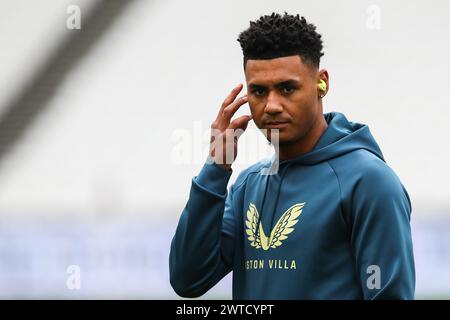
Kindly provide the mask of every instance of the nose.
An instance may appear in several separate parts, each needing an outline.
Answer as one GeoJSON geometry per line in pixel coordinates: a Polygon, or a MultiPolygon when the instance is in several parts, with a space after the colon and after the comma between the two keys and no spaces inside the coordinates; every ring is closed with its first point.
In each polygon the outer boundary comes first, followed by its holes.
{"type": "Polygon", "coordinates": [[[273,92],[270,92],[268,96],[267,101],[265,108],[265,112],[272,115],[275,114],[281,113],[283,110],[281,103],[279,100],[279,97],[277,97],[276,93],[272,91],[273,92]]]}

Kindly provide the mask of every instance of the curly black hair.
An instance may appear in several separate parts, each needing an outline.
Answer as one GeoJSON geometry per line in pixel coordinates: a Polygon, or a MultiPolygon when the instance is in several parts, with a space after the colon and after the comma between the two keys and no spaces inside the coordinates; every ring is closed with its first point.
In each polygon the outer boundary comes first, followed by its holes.
{"type": "Polygon", "coordinates": [[[257,21],[250,21],[250,27],[244,31],[240,33],[237,40],[240,44],[244,55],[244,69],[247,59],[270,59],[294,55],[300,55],[305,62],[310,62],[315,66],[319,67],[320,57],[323,56],[321,35],[316,32],[316,27],[312,24],[308,23],[304,17],[290,15],[286,12],[282,15],[274,12],[270,15],[261,16],[257,21]]]}

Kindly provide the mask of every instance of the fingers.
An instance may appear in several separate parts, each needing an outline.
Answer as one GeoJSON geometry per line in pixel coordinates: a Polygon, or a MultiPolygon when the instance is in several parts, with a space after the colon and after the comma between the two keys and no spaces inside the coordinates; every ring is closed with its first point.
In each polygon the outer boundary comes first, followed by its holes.
{"type": "Polygon", "coordinates": [[[217,120],[218,120],[222,117],[223,111],[223,110],[235,100],[240,91],[241,91],[243,86],[242,83],[240,83],[231,91],[227,97],[223,102],[217,116],[217,120]]]}
{"type": "Polygon", "coordinates": [[[238,109],[244,104],[248,102],[248,98],[246,94],[229,105],[223,110],[222,114],[221,123],[226,127],[228,126],[231,120],[231,119],[238,109]]]}
{"type": "Polygon", "coordinates": [[[236,143],[242,134],[243,134],[247,127],[249,122],[252,118],[252,116],[250,115],[246,115],[239,117],[232,121],[226,131],[227,141],[233,141],[236,143]]]}
{"type": "Polygon", "coordinates": [[[239,83],[230,93],[224,101],[223,101],[221,109],[223,109],[233,102],[243,87],[242,83],[239,83]]]}
{"type": "Polygon", "coordinates": [[[239,129],[246,130],[248,124],[252,117],[251,115],[244,115],[242,116],[237,118],[232,121],[228,127],[229,129],[233,129],[234,130],[239,129]]]}

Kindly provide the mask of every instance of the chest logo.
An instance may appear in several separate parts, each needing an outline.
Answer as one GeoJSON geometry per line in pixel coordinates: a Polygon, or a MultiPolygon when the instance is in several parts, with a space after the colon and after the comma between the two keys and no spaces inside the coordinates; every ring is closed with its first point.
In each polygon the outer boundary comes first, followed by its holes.
{"type": "Polygon", "coordinates": [[[257,249],[261,248],[266,251],[272,248],[276,248],[282,245],[282,241],[287,239],[289,234],[294,231],[294,225],[298,222],[298,218],[302,212],[305,202],[294,205],[287,209],[279,219],[272,230],[269,236],[266,236],[261,223],[259,223],[259,230],[258,228],[258,224],[260,216],[255,205],[251,202],[246,214],[247,218],[245,222],[246,226],[246,233],[250,242],[251,246],[257,249]]]}

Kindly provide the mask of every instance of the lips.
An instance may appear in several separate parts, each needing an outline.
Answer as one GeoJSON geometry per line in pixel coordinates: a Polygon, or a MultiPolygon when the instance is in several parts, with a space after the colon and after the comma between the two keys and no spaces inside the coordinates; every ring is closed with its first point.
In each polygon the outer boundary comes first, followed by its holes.
{"type": "Polygon", "coordinates": [[[284,127],[288,125],[289,122],[284,120],[279,120],[281,121],[271,121],[265,122],[265,126],[268,128],[277,128],[279,129],[284,127]]]}

